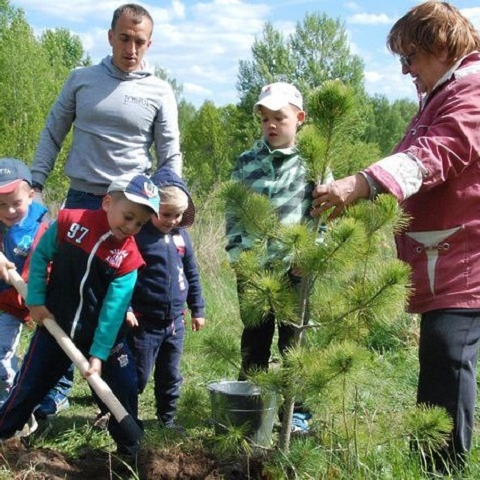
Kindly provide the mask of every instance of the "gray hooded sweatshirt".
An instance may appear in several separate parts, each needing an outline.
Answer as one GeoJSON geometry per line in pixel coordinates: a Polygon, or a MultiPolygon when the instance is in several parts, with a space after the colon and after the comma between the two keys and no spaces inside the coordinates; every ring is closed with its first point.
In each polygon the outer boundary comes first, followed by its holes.
{"type": "Polygon", "coordinates": [[[127,172],[152,173],[164,165],[171,168],[181,176],[182,162],[179,144],[178,115],[176,100],[172,89],[168,83],[155,76],[152,71],[143,70],[127,73],[120,70],[113,65],[111,56],[107,56],[97,65],[75,69],[70,73],[56,102],[49,113],[31,168],[33,181],[43,185],[53,168],[64,139],[73,125],[73,141],[63,170],[69,178],[71,188],[98,195],[104,195],[113,179],[127,172]],[[150,150],[153,143],[155,147],[157,164],[153,161],[150,150]]]}

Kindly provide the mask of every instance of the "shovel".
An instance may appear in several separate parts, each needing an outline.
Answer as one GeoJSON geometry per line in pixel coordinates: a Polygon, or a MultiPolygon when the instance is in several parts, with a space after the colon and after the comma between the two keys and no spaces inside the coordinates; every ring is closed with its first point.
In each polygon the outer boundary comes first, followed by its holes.
{"type": "MultiPolygon", "coordinates": [[[[86,377],[85,375],[89,368],[89,362],[81,352],[54,319],[47,318],[43,320],[43,324],[79,370],[82,375],[87,381],[99,397],[108,408],[118,422],[125,433],[127,433],[132,440],[138,440],[143,436],[143,432],[131,415],[124,408],[105,381],[96,372],[86,377]]],[[[27,293],[27,285],[15,269],[9,269],[8,271],[10,283],[25,300],[27,293]]]]}

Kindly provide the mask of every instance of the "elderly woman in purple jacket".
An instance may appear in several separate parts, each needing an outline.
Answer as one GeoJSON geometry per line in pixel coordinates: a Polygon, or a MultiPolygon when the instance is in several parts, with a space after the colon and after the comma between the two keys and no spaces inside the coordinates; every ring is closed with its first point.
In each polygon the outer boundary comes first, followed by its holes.
{"type": "Polygon", "coordinates": [[[388,36],[387,45],[393,53],[399,55],[403,74],[411,76],[419,94],[419,111],[410,123],[404,136],[391,155],[376,162],[357,174],[317,187],[314,192],[313,211],[314,217],[332,208],[330,218],[339,215],[344,207],[362,198],[371,199],[382,192],[394,195],[411,219],[408,227],[396,235],[398,257],[411,265],[413,293],[409,300],[408,312],[421,314],[417,403],[445,408],[452,417],[454,425],[449,445],[430,459],[432,468],[442,470],[462,465],[465,455],[471,447],[476,393],[476,368],[480,334],[480,37],[473,25],[453,6],[445,2],[429,0],[414,7],[394,24],[388,36]]]}

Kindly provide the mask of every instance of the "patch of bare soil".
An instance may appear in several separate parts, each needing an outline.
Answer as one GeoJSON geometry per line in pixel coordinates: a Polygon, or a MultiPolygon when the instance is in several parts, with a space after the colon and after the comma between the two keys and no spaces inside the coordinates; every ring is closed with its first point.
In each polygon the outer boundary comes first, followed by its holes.
{"type": "Polygon", "coordinates": [[[125,460],[103,451],[93,450],[85,451],[81,458],[71,459],[60,453],[49,449],[37,448],[27,448],[19,439],[11,439],[3,442],[0,448],[0,465],[3,470],[8,469],[12,475],[11,480],[103,480],[111,478],[124,479],[138,478],[142,480],[216,480],[266,479],[262,475],[260,462],[248,462],[248,469],[240,462],[220,465],[210,453],[202,450],[186,453],[178,451],[174,452],[158,452],[147,450],[140,451],[136,465],[130,464],[125,460]]]}

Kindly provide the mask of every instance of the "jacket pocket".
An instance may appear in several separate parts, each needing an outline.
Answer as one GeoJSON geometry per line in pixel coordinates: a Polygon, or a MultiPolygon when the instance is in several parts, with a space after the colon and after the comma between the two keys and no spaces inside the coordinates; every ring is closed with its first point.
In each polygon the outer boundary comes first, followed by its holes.
{"type": "Polygon", "coordinates": [[[402,237],[403,243],[398,244],[400,258],[410,264],[412,269],[412,281],[414,288],[414,294],[424,296],[432,295],[434,296],[463,291],[468,288],[468,240],[467,230],[461,225],[450,229],[420,232],[406,232],[402,237]]]}

